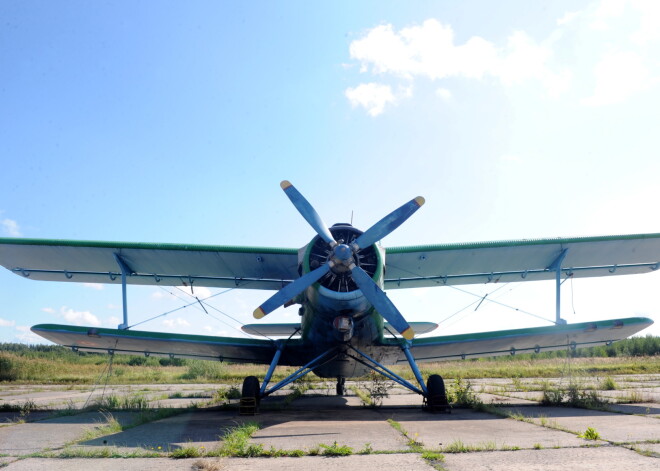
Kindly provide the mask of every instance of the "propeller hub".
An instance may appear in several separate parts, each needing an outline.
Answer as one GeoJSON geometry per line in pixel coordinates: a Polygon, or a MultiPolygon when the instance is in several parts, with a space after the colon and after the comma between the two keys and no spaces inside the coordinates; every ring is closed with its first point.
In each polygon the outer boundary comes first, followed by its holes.
{"type": "Polygon", "coordinates": [[[337,262],[345,263],[353,259],[353,251],[348,245],[344,244],[338,244],[334,249],[334,255],[333,259],[337,262]]]}
{"type": "Polygon", "coordinates": [[[332,253],[330,260],[332,262],[331,267],[332,271],[336,274],[347,273],[354,264],[353,252],[351,248],[347,245],[342,243],[335,246],[332,253]]]}

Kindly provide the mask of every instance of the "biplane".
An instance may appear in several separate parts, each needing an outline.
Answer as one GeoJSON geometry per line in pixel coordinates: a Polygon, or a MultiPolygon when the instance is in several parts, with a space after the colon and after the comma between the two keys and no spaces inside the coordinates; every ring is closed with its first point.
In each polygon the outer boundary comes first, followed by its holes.
{"type": "Polygon", "coordinates": [[[122,284],[124,322],[115,329],[47,324],[34,325],[31,331],[53,342],[80,351],[184,357],[268,365],[264,378],[248,377],[243,381],[242,401],[257,408],[260,400],[309,373],[337,380],[337,394],[345,394],[345,378],[359,377],[372,370],[422,396],[426,409],[443,410],[448,405],[442,376],[435,374],[424,380],[417,363],[488,356],[509,355],[609,344],[638,332],[654,323],[650,318],[637,317],[569,324],[560,317],[560,285],[564,279],[649,273],[660,268],[660,234],[544,239],[394,247],[384,248],[379,242],[397,228],[424,204],[422,196],[412,199],[363,232],[349,224],[341,223],[328,227],[305,197],[287,180],[280,185],[292,203],[317,234],[302,248],[278,248],[0,238],[0,265],[29,280],[122,284]],[[415,337],[438,327],[434,322],[408,322],[387,295],[384,290],[489,283],[532,281],[556,280],[556,325],[541,327],[445,336],[415,337]],[[126,295],[127,285],[152,285],[275,290],[274,294],[253,312],[258,320],[282,306],[298,305],[300,322],[283,324],[255,323],[241,327],[247,333],[261,338],[222,337],[141,331],[129,328],[126,295]],[[282,381],[271,385],[272,376],[278,364],[299,367],[282,381]],[[407,362],[417,381],[408,381],[388,367],[407,362]]]}

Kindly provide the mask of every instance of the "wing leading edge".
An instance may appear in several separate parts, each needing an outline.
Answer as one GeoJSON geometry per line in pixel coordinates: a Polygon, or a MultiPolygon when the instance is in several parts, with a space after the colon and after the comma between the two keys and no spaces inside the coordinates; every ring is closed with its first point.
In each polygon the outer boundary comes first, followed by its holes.
{"type": "Polygon", "coordinates": [[[530,281],[555,279],[556,274],[554,264],[560,260],[562,277],[589,277],[647,273],[660,269],[660,233],[631,235],[486,242],[402,247],[391,247],[386,249],[386,262],[387,266],[385,288],[390,289],[485,283],[530,281]]]}
{"type": "MultiPolygon", "coordinates": [[[[425,362],[505,355],[514,355],[520,353],[538,353],[542,351],[560,350],[570,348],[604,345],[627,338],[653,324],[650,318],[637,317],[620,319],[543,327],[457,335],[414,339],[410,350],[417,362],[425,362]]],[[[400,354],[398,362],[406,361],[405,356],[400,354]]]]}
{"type": "Polygon", "coordinates": [[[121,269],[118,258],[129,271],[126,278],[128,284],[176,286],[180,285],[253,289],[277,289],[297,278],[297,249],[146,243],[101,242],[34,239],[0,238],[0,264],[17,275],[36,280],[96,283],[121,283],[121,269]]]}
{"type": "MultiPolygon", "coordinates": [[[[30,328],[33,332],[55,343],[81,351],[108,353],[139,354],[159,356],[184,357],[246,363],[269,364],[276,350],[275,344],[269,340],[205,336],[126,330],[47,324],[40,324],[30,328]]],[[[297,342],[292,339],[291,346],[296,349],[297,342]]]]}

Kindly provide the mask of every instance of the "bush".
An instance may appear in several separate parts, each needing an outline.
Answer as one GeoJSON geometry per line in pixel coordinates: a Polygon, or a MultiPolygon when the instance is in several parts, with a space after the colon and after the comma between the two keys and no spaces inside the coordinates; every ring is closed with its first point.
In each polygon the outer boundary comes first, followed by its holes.
{"type": "Polygon", "coordinates": [[[5,355],[0,355],[0,381],[14,381],[18,379],[18,372],[15,363],[12,359],[5,355]]]}
{"type": "Polygon", "coordinates": [[[187,373],[183,374],[181,378],[188,380],[195,380],[199,379],[212,380],[219,380],[226,377],[226,371],[224,365],[218,362],[203,360],[190,360],[187,373]]]}

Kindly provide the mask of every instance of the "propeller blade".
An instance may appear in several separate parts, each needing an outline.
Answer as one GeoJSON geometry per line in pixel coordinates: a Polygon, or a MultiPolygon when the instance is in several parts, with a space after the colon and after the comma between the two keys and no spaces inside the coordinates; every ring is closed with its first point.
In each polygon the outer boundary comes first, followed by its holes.
{"type": "Polygon", "coordinates": [[[397,228],[425,203],[424,197],[419,196],[398,208],[375,224],[354,241],[352,245],[359,250],[375,243],[383,238],[397,228]]]}
{"type": "Polygon", "coordinates": [[[408,340],[412,340],[414,336],[414,332],[402,315],[386,295],[363,269],[355,265],[351,269],[353,279],[367,299],[374,307],[402,336],[408,340]]]}
{"type": "Polygon", "coordinates": [[[260,319],[286,303],[329,272],[330,268],[330,264],[326,263],[318,268],[302,276],[280,290],[255,310],[253,314],[255,318],[260,319]]]}
{"type": "Polygon", "coordinates": [[[325,242],[332,246],[337,244],[327,227],[319,215],[312,206],[292,184],[288,180],[283,180],[280,185],[290,200],[299,212],[325,242]]]}

